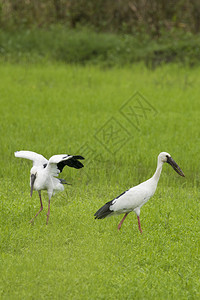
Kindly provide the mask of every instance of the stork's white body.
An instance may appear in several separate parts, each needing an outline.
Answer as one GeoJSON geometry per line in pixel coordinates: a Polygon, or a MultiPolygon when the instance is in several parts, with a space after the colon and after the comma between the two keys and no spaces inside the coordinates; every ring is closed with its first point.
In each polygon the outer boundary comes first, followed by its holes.
{"type": "Polygon", "coordinates": [[[136,186],[131,188],[128,190],[118,198],[113,200],[113,204],[110,207],[111,211],[112,209],[114,214],[128,213],[134,211],[138,216],[140,213],[140,209],[154,194],[156,190],[157,184],[157,182],[151,178],[151,179],[148,180],[136,186]]]}
{"type": "Polygon", "coordinates": [[[60,179],[56,178],[62,171],[65,166],[73,167],[78,169],[83,167],[83,164],[77,159],[85,159],[81,156],[74,156],[65,154],[57,155],[53,156],[48,160],[41,155],[31,151],[17,151],[14,156],[18,157],[28,159],[33,161],[33,166],[30,171],[31,177],[30,175],[31,197],[33,189],[34,190],[38,191],[40,199],[41,206],[40,210],[35,217],[36,217],[43,208],[41,196],[41,191],[46,189],[48,194],[49,200],[49,206],[47,216],[47,224],[50,212],[50,200],[55,191],[63,191],[64,189],[63,184],[66,184],[65,180],[60,179]]]}
{"type": "MultiPolygon", "coordinates": [[[[36,169],[37,168],[37,176],[34,183],[33,189],[37,191],[43,190],[47,190],[48,194],[48,196],[52,196],[56,191],[62,191],[64,190],[64,186],[63,185],[58,178],[55,178],[51,171],[48,167],[44,168],[43,166],[38,166],[38,167],[34,167],[33,166],[32,171],[36,169]]],[[[31,186],[31,181],[30,184],[31,186]]]]}

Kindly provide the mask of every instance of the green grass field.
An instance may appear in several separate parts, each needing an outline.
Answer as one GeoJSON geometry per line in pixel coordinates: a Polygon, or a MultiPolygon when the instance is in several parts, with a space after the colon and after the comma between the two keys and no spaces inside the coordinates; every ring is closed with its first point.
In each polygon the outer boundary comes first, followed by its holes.
{"type": "Polygon", "coordinates": [[[200,68],[189,69],[173,65],[161,67],[153,71],[148,70],[142,65],[134,65],[130,67],[106,69],[95,67],[68,66],[63,64],[49,64],[39,65],[29,64],[13,65],[6,63],[0,65],[0,103],[1,107],[0,132],[0,236],[1,260],[0,299],[200,299],[200,222],[199,218],[200,204],[199,189],[200,85],[200,68]],[[47,194],[43,192],[45,209],[30,226],[29,221],[39,209],[40,204],[37,192],[30,198],[29,176],[32,163],[27,160],[15,158],[13,153],[17,150],[31,150],[42,154],[48,158],[55,154],[79,154],[85,156],[85,168],[78,170],[65,168],[60,176],[70,182],[73,186],[65,186],[65,192],[56,194],[52,200],[49,223],[46,227],[47,194]],[[157,155],[162,151],[169,152],[187,176],[182,179],[168,164],[164,165],[156,194],[141,210],[142,235],[138,232],[136,213],[130,214],[124,223],[120,232],[116,229],[122,216],[114,217],[103,220],[94,220],[93,214],[106,202],[114,198],[125,190],[151,177],[156,169],[157,155]]]}

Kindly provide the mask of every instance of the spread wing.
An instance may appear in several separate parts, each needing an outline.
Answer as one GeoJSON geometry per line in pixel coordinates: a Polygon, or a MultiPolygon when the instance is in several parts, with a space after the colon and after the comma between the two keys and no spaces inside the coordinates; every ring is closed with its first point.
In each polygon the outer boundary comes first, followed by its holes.
{"type": "Polygon", "coordinates": [[[28,159],[33,161],[33,166],[40,166],[48,163],[48,160],[40,154],[30,151],[17,151],[14,153],[16,158],[17,157],[28,159]]]}
{"type": "Polygon", "coordinates": [[[62,155],[55,155],[50,158],[47,167],[49,171],[54,176],[58,176],[58,174],[62,172],[63,168],[66,166],[72,167],[78,169],[82,168],[84,165],[78,160],[82,160],[85,158],[83,157],[78,155],[76,156],[64,154],[60,154],[62,155]]]}

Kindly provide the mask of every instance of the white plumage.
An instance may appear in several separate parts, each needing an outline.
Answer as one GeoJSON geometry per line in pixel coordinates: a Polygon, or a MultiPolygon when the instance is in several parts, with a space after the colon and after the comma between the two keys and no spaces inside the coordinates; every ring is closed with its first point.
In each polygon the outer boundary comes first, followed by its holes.
{"type": "Polygon", "coordinates": [[[38,191],[40,199],[41,206],[39,211],[31,221],[32,222],[37,215],[43,210],[43,206],[41,196],[41,190],[47,190],[49,201],[47,217],[47,225],[49,220],[50,210],[50,200],[55,191],[63,191],[64,189],[63,184],[67,184],[65,180],[58,178],[56,178],[66,165],[77,169],[82,168],[83,164],[79,160],[85,159],[81,156],[74,156],[65,154],[57,155],[53,156],[48,160],[40,154],[30,151],[15,151],[15,157],[23,158],[28,159],[33,161],[33,166],[30,172],[30,181],[31,191],[30,195],[32,196],[33,190],[38,191]]]}
{"type": "Polygon", "coordinates": [[[131,188],[117,197],[113,200],[108,202],[98,210],[95,214],[95,219],[102,219],[108,216],[116,215],[120,214],[125,213],[125,214],[118,226],[118,231],[121,227],[123,222],[129,213],[133,211],[136,213],[138,220],[138,226],[141,233],[142,233],[141,225],[139,215],[140,217],[140,210],[143,205],[153,196],[156,190],[162,169],[163,164],[166,162],[170,164],[178,174],[184,177],[185,176],[181,169],[171,157],[171,155],[166,152],[161,152],[158,156],[157,168],[154,174],[151,178],[144,182],[138,185],[131,188]]]}

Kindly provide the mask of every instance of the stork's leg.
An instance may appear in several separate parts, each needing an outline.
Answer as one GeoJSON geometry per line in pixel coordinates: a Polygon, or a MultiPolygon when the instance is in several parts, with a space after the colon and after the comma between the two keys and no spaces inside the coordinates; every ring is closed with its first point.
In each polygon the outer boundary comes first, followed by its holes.
{"type": "Polygon", "coordinates": [[[140,225],[140,220],[139,216],[137,216],[138,222],[138,227],[141,234],[142,234],[141,223],[140,225]]]}
{"type": "Polygon", "coordinates": [[[129,213],[125,213],[125,214],[118,226],[118,231],[119,231],[124,221],[128,214],[129,213]]]}
{"type": "Polygon", "coordinates": [[[50,214],[50,201],[51,197],[49,197],[48,210],[47,214],[47,218],[46,225],[48,225],[48,222],[50,214]]]}
{"type": "Polygon", "coordinates": [[[40,200],[41,207],[40,208],[40,209],[36,215],[31,219],[30,223],[32,223],[34,220],[43,209],[43,207],[41,195],[41,191],[38,191],[39,196],[40,200]]]}

